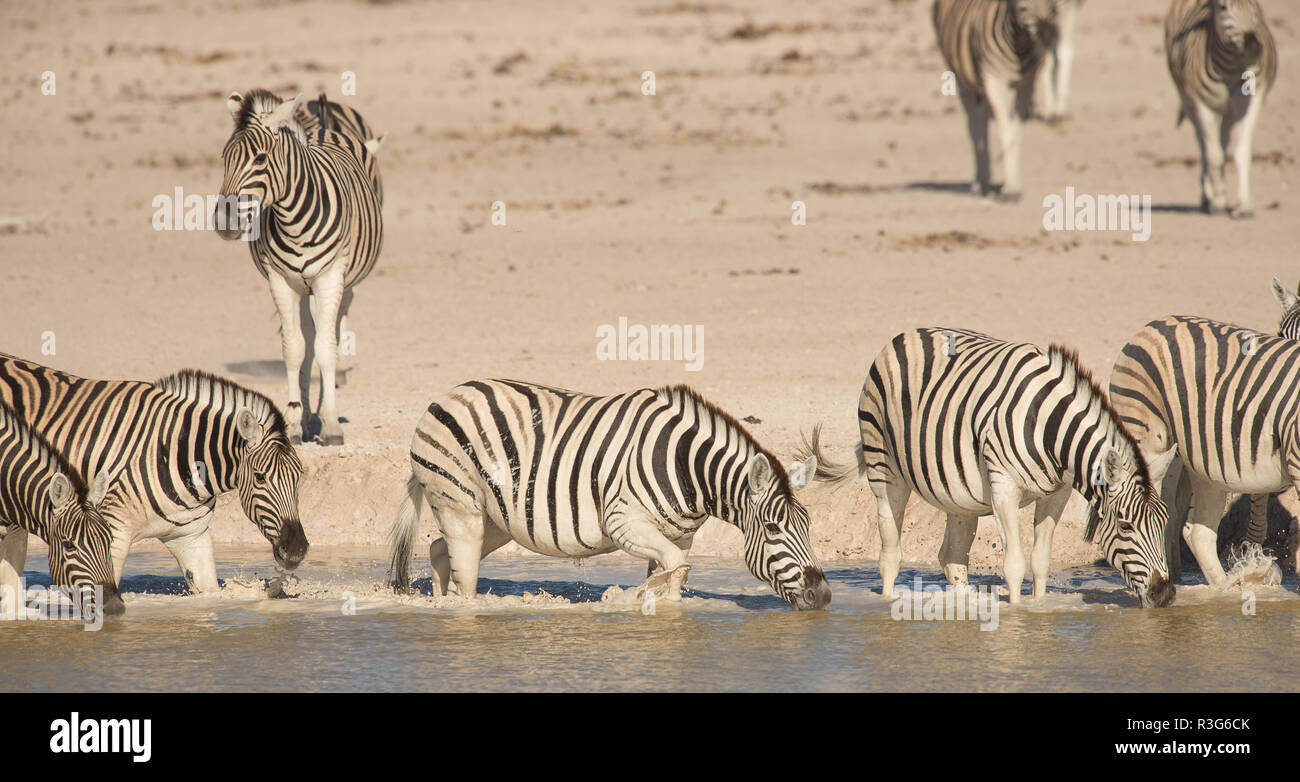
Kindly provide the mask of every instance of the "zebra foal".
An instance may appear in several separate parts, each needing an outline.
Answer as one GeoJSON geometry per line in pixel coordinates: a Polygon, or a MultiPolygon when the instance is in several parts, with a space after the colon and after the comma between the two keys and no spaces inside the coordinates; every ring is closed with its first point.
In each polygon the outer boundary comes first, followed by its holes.
{"type": "Polygon", "coordinates": [[[1201,153],[1201,208],[1209,214],[1229,210],[1224,165],[1234,128],[1237,136],[1232,151],[1238,174],[1237,203],[1229,212],[1233,218],[1253,217],[1254,209],[1250,189],[1250,173],[1253,138],[1263,101],[1277,79],[1277,51],[1261,8],[1256,0],[1173,0],[1166,19],[1165,44],[1169,69],[1181,101],[1178,124],[1185,118],[1191,120],[1201,153]]]}
{"type": "Polygon", "coordinates": [[[662,566],[646,587],[667,586],[667,599],[679,599],[687,550],[695,532],[711,515],[740,528],[744,536],[744,559],[751,572],[797,609],[823,609],[831,600],[831,590],[810,549],[808,512],[794,495],[816,468],[812,461],[801,466],[793,477],[730,416],[685,386],[641,390],[613,396],[593,396],[505,379],[463,383],[430,406],[417,427],[411,446],[412,476],[393,531],[392,564],[397,588],[407,589],[409,563],[422,505],[427,502],[443,535],[430,546],[435,592],[445,594],[451,582],[461,595],[474,596],[480,559],[513,539],[534,552],[555,556],[583,557],[620,550],[662,566]]]}
{"type": "MultiPolygon", "coordinates": [[[[355,287],[371,273],[382,247],[383,231],[378,171],[373,152],[378,144],[345,130],[361,120],[355,112],[340,113],[327,106],[304,111],[301,94],[287,102],[264,90],[255,89],[244,95],[232,93],[226,103],[236,126],[223,151],[224,174],[221,197],[249,204],[259,220],[256,238],[248,244],[256,267],[268,282],[280,317],[282,346],[289,392],[288,411],[291,443],[301,443],[306,415],[301,394],[301,375],[310,376],[300,312],[301,297],[310,296],[311,318],[315,327],[314,356],[321,373],[320,440],[325,445],[343,445],[344,435],[338,419],[336,392],[340,326],[345,326],[355,287]],[[315,133],[309,137],[298,117],[315,116],[315,133]]],[[[237,227],[218,231],[225,240],[243,236],[237,227]]],[[[363,123],[355,132],[369,133],[363,123]]]]}
{"type": "Polygon", "coordinates": [[[1032,344],[1012,343],[960,329],[926,328],[897,335],[874,361],[860,395],[858,412],[861,434],[856,463],[836,465],[821,457],[816,431],[807,450],[817,457],[817,479],[839,483],[864,474],[877,500],[882,595],[891,597],[900,562],[899,542],[906,503],[913,491],[947,514],[946,534],[938,557],[950,584],[965,585],[969,553],[980,515],[994,514],[1005,547],[1004,571],[1011,603],[1019,602],[1025,568],[1019,533],[1019,508],[1036,501],[1032,561],[1034,598],[1045,595],[1052,534],[1073,489],[1089,501],[1090,517],[1085,537],[1096,541],[1143,605],[1165,606],[1173,602],[1175,591],[1167,579],[1163,538],[1167,511],[1148,475],[1147,463],[1110,408],[1104,395],[1070,349],[1054,345],[1045,352],[1032,344]]]}
{"type": "Polygon", "coordinates": [[[0,403],[0,599],[16,600],[16,607],[5,606],[1,613],[7,616],[23,602],[22,576],[26,554],[28,533],[37,535],[49,545],[49,571],[54,585],[76,589],[102,587],[103,593],[102,612],[113,616],[126,611],[118,589],[110,550],[112,531],[98,509],[108,490],[108,474],[100,472],[88,488],[79,472],[5,403],[0,403]]]}
{"type": "MultiPolygon", "coordinates": [[[[1182,532],[1210,586],[1222,586],[1227,579],[1217,554],[1217,533],[1229,491],[1265,496],[1300,483],[1300,343],[1199,317],[1173,316],[1150,322],[1124,346],[1111,374],[1111,399],[1144,456],[1158,462],[1162,453],[1177,451],[1187,483],[1174,507],[1180,510],[1190,502],[1191,511],[1182,532]]],[[[1252,499],[1252,539],[1263,540],[1262,511],[1252,499]]],[[[1176,528],[1168,536],[1170,562],[1178,555],[1176,528]]],[[[1153,472],[1158,483],[1163,474],[1153,472]]]]}
{"type": "MultiPolygon", "coordinates": [[[[992,193],[989,133],[990,118],[997,124],[1005,181],[997,197],[1007,201],[1017,201],[1021,195],[1020,156],[1022,121],[1031,115],[1035,82],[1046,52],[1054,48],[1057,40],[1057,0],[935,0],[932,15],[939,48],[950,70],[954,73],[974,152],[975,170],[972,192],[982,195],[992,193]]],[[[1068,64],[1064,73],[1068,79],[1068,64]]]]}

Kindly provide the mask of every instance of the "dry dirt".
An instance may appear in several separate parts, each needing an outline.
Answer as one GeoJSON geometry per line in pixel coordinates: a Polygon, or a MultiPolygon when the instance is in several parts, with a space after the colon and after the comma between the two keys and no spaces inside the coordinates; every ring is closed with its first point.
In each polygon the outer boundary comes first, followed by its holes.
{"type": "MultiPolygon", "coordinates": [[[[940,93],[941,64],[924,0],[783,3],[555,2],[121,2],[0,5],[2,115],[0,170],[0,349],[94,378],[153,378],[188,365],[225,374],[285,401],[275,308],[244,247],[203,231],[153,231],[154,196],[216,192],[229,125],[225,95],[257,86],[344,99],[388,136],[383,152],[386,241],[377,269],[359,288],[353,312],[359,354],[339,397],[348,444],[340,448],[304,447],[303,519],[315,544],[382,544],[403,490],[411,429],[431,396],[469,378],[510,377],[599,393],[685,381],[740,418],[774,451],[791,453],[802,431],[821,421],[834,451],[846,455],[856,439],[856,397],[870,361],[894,333],[921,325],[956,325],[1018,340],[1071,343],[1103,380],[1121,345],[1149,319],[1173,313],[1198,314],[1272,330],[1280,314],[1266,287],[1272,274],[1296,284],[1296,177],[1300,4],[1266,2],[1283,67],[1258,127],[1254,173],[1257,219],[1241,223],[1197,213],[1197,151],[1190,126],[1175,127],[1176,97],[1163,60],[1162,23],[1166,0],[1090,1],[1080,16],[1070,121],[1028,126],[1024,139],[1025,199],[1012,206],[964,195],[971,156],[958,100],[940,93]],[[1125,232],[1044,232],[1042,198],[1070,186],[1082,193],[1149,193],[1155,206],[1150,241],[1136,244],[1125,232]],[[700,324],[705,335],[703,370],[688,373],[681,362],[597,361],[595,329],[623,317],[636,324],[700,324]],[[498,199],[507,206],[507,225],[492,225],[489,207],[498,199]],[[791,225],[795,200],[806,202],[807,225],[791,225]],[[344,71],[355,73],[356,95],[340,95],[344,71]],[[655,72],[656,95],[642,95],[642,72],[655,72]],[[41,93],[46,71],[54,72],[55,95],[41,93]]],[[[875,557],[874,501],[862,483],[840,491],[808,490],[817,550],[826,557],[875,557]]],[[[934,562],[942,517],[913,498],[904,532],[905,559],[934,562]]],[[[1081,540],[1081,502],[1074,498],[1052,557],[1060,565],[1092,561],[1097,552],[1081,540]]],[[[227,497],[214,526],[220,543],[256,542],[258,535],[227,497]]],[[[739,555],[739,533],[713,520],[696,541],[697,552],[739,555]]],[[[985,518],[973,553],[976,566],[998,562],[996,526],[985,518]]]]}

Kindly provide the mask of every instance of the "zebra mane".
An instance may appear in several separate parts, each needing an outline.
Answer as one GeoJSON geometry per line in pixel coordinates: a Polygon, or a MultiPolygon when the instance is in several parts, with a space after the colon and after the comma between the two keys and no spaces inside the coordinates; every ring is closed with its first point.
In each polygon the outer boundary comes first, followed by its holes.
{"type": "Polygon", "coordinates": [[[655,392],[661,400],[680,410],[689,404],[701,409],[729,428],[742,440],[750,444],[755,451],[765,456],[772,468],[779,493],[788,498],[794,498],[794,491],[787,472],[781,460],[759,443],[737,419],[700,395],[697,391],[683,383],[659,388],[655,392]]]}
{"type": "Polygon", "coordinates": [[[88,491],[87,485],[80,471],[69,462],[60,451],[50,444],[40,432],[28,425],[21,415],[16,412],[8,403],[0,400],[0,428],[13,430],[15,436],[19,441],[30,445],[34,451],[42,452],[49,463],[57,472],[61,472],[69,481],[77,498],[84,500],[88,491]]]}
{"type": "Polygon", "coordinates": [[[196,369],[184,369],[154,381],[153,385],[167,393],[179,398],[211,404],[228,410],[237,405],[249,407],[259,420],[268,426],[273,434],[287,437],[285,419],[273,402],[266,396],[222,377],[196,369]]]}
{"type": "MultiPolygon", "coordinates": [[[[286,101],[267,90],[262,88],[254,88],[242,96],[242,101],[239,109],[234,116],[234,135],[254,125],[264,126],[264,116],[283,105],[286,101]]],[[[306,133],[296,114],[289,122],[290,129],[302,140],[306,142],[306,133]]]]}
{"type": "Polygon", "coordinates": [[[1088,369],[1080,364],[1077,352],[1072,348],[1054,342],[1048,349],[1048,358],[1053,370],[1058,371],[1066,382],[1072,382],[1077,390],[1087,395],[1090,407],[1095,404],[1112,427],[1116,437],[1124,445],[1133,464],[1140,485],[1149,492],[1153,491],[1149,470],[1136,441],[1122,424],[1119,416],[1112,406],[1107,396],[1088,369]]]}

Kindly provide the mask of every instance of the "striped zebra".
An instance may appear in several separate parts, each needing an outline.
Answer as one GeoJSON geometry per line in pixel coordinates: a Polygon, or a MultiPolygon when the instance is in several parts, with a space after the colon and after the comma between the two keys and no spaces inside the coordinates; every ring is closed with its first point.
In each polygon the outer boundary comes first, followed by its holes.
{"type": "Polygon", "coordinates": [[[1278,329],[1278,336],[1288,339],[1300,340],[1300,294],[1300,288],[1296,294],[1291,293],[1275,276],[1271,281],[1271,289],[1276,300],[1282,309],[1283,313],[1278,329]]]}
{"type": "Polygon", "coordinates": [[[744,558],[750,571],[796,609],[821,609],[831,601],[831,590],[810,549],[808,512],[793,493],[811,477],[815,463],[796,466],[794,478],[733,418],[685,386],[645,389],[613,396],[594,396],[508,380],[465,382],[431,405],[415,430],[411,448],[412,476],[393,531],[392,565],[398,589],[407,588],[409,562],[423,502],[430,504],[442,536],[429,547],[436,593],[446,594],[450,580],[461,595],[475,595],[479,560],[511,540],[537,553],[579,558],[619,550],[662,566],[646,585],[667,583],[667,599],[679,599],[686,554],[693,535],[711,515],[738,527],[744,533],[744,558]]]}
{"type": "Polygon", "coordinates": [[[1202,209],[1213,214],[1228,209],[1224,164],[1234,127],[1237,135],[1232,152],[1238,175],[1237,205],[1229,212],[1233,218],[1253,217],[1250,177],[1253,136],[1263,101],[1276,80],[1277,51],[1264,15],[1256,0],[1173,0],[1166,20],[1165,43],[1169,69],[1181,101],[1178,123],[1190,118],[1196,134],[1202,161],[1201,173],[1202,209]]]}
{"type": "MultiPolygon", "coordinates": [[[[1223,586],[1226,577],[1217,555],[1217,532],[1229,491],[1263,496],[1294,486],[1300,478],[1300,343],[1200,317],[1173,316],[1150,322],[1124,346],[1112,372],[1110,390],[1113,403],[1146,459],[1177,448],[1186,483],[1178,490],[1172,518],[1181,527],[1181,509],[1191,507],[1183,534],[1210,586],[1223,586]]],[[[1248,539],[1263,542],[1264,508],[1252,498],[1252,521],[1248,539]]],[[[1171,564],[1175,564],[1178,551],[1176,527],[1169,536],[1171,564]]]]}
{"type": "Polygon", "coordinates": [[[861,393],[858,412],[861,434],[856,463],[836,465],[820,457],[816,432],[809,449],[818,459],[818,479],[837,483],[865,474],[876,497],[882,546],[880,562],[884,597],[892,596],[900,561],[899,542],[905,506],[912,491],[947,514],[946,534],[938,557],[950,584],[966,585],[968,556],[980,515],[994,514],[1005,547],[1004,570],[1011,603],[1019,602],[1025,568],[1021,549],[1018,508],[1036,501],[1032,561],[1034,598],[1045,595],[1052,534],[1073,488],[1085,496],[1091,512],[1085,536],[1100,543],[1107,559],[1117,568],[1143,605],[1168,606],[1175,596],[1167,577],[1163,536],[1167,512],[1148,476],[1148,464],[1117,420],[1105,396],[1071,350],[1054,344],[1045,353],[1034,345],[1005,342],[974,332],[956,329],[926,328],[897,335],[874,361],[861,393]]]}
{"type": "Polygon", "coordinates": [[[113,487],[100,510],[113,529],[113,571],[120,575],[133,542],[158,537],[177,560],[190,588],[201,593],[219,590],[209,527],[217,496],[236,490],[243,511],[271,544],[276,563],[289,570],[299,565],[309,545],[298,516],[298,487],[303,467],[287,438],[286,422],[269,399],[230,381],[195,370],[184,370],[154,382],[88,380],[11,356],[0,354],[0,402],[10,405],[83,474],[110,475],[113,487]]]}
{"type": "Polygon", "coordinates": [[[293,118],[302,126],[309,141],[318,140],[321,129],[346,134],[362,142],[368,153],[363,160],[378,200],[382,207],[383,195],[382,182],[378,167],[378,153],[385,139],[383,135],[377,135],[358,111],[346,105],[330,101],[323,92],[317,99],[300,105],[293,118]]]}
{"type": "MultiPolygon", "coordinates": [[[[354,289],[372,270],[382,247],[383,229],[377,165],[372,161],[371,144],[350,134],[321,127],[310,139],[298,119],[302,95],[288,102],[257,88],[246,95],[232,93],[227,104],[236,126],[223,151],[224,173],[220,196],[254,204],[260,224],[250,249],[256,267],[268,282],[280,316],[282,345],[289,392],[288,410],[290,442],[301,443],[307,413],[303,405],[300,376],[310,377],[300,306],[302,297],[310,296],[311,320],[315,325],[314,356],[321,373],[320,440],[324,445],[341,445],[345,439],[338,418],[335,389],[341,326],[345,335],[354,289]]],[[[243,236],[237,227],[218,230],[222,238],[233,239],[243,236]]],[[[329,125],[344,125],[343,115],[329,125]]],[[[334,118],[337,113],[325,110],[322,115],[334,118]]]]}
{"type": "Polygon", "coordinates": [[[1068,94],[1074,56],[1074,39],[1078,11],[1085,0],[1055,0],[1057,21],[1057,35],[1054,45],[1046,50],[1046,58],[1039,71],[1039,79],[1034,91],[1039,98],[1040,115],[1053,124],[1065,118],[1067,112],[1068,94]]]}
{"type": "Polygon", "coordinates": [[[940,50],[955,79],[966,116],[975,159],[975,177],[971,191],[981,195],[992,193],[988,127],[990,119],[996,121],[1004,169],[1004,182],[998,197],[1008,201],[1018,200],[1021,194],[1020,153],[1022,120],[1030,116],[1035,83],[1046,52],[1054,48],[1058,34],[1056,0],[934,0],[933,21],[940,50]]]}
{"type": "MultiPolygon", "coordinates": [[[[112,531],[97,507],[103,500],[109,487],[106,473],[99,473],[88,488],[80,473],[6,404],[0,403],[0,600],[14,599],[19,606],[23,603],[22,577],[27,547],[27,533],[35,534],[49,544],[49,571],[54,585],[75,589],[101,587],[103,591],[102,611],[106,614],[122,614],[126,610],[118,590],[110,550],[112,531]]],[[[10,616],[14,607],[4,606],[3,615],[10,616]]]]}

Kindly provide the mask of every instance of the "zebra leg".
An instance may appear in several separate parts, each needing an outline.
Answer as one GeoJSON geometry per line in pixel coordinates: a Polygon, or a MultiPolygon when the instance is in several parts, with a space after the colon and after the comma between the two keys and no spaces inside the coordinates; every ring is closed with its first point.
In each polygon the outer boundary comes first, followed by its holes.
{"type": "Polygon", "coordinates": [[[1166,530],[1166,553],[1171,583],[1178,584],[1181,580],[1181,554],[1184,531],[1188,518],[1191,501],[1191,487],[1189,473],[1180,460],[1175,460],[1164,477],[1161,490],[1162,496],[1167,505],[1169,515],[1166,530]]]}
{"type": "MultiPolygon", "coordinates": [[[[212,593],[220,590],[216,572],[212,538],[208,527],[213,514],[210,512],[202,518],[184,525],[177,526],[175,532],[159,538],[176,559],[191,592],[198,593],[212,593]]],[[[120,569],[116,573],[120,581],[120,569]]]]}
{"type": "MultiPolygon", "coordinates": [[[[1233,157],[1237,171],[1238,181],[1237,206],[1231,211],[1231,218],[1244,219],[1254,217],[1254,210],[1250,182],[1250,175],[1253,151],[1253,137],[1263,99],[1263,90],[1251,97],[1246,111],[1238,126],[1236,142],[1233,152],[1233,157]]],[[[1225,133],[1223,140],[1226,145],[1228,138],[1225,133]]]]}
{"type": "Polygon", "coordinates": [[[8,618],[17,616],[17,611],[25,605],[25,594],[22,588],[22,578],[27,550],[28,532],[19,526],[8,527],[0,541],[0,617],[8,618]],[[8,604],[11,599],[14,605],[8,604]]]}
{"type": "Polygon", "coordinates": [[[1217,548],[1217,532],[1222,518],[1227,492],[1215,484],[1191,475],[1191,509],[1189,521],[1184,530],[1184,535],[1210,587],[1220,588],[1225,585],[1226,576],[1218,557],[1217,548]]]}
{"type": "Polygon", "coordinates": [[[449,594],[448,588],[450,581],[451,568],[448,545],[445,537],[440,537],[431,542],[429,552],[431,567],[431,583],[433,595],[437,597],[449,594]]]}
{"type": "Polygon", "coordinates": [[[1224,150],[1220,139],[1210,137],[1219,117],[1211,108],[1194,100],[1185,113],[1191,120],[1195,130],[1202,160],[1201,179],[1202,196],[1201,205],[1202,210],[1210,214],[1220,213],[1226,210],[1227,205],[1224,178],[1224,150]]]}
{"type": "Polygon", "coordinates": [[[355,347],[355,335],[351,334],[349,319],[349,310],[354,297],[354,289],[349,287],[345,289],[340,305],[338,328],[339,357],[336,382],[337,387],[346,385],[348,372],[353,368],[353,362],[355,347]],[[352,352],[344,353],[345,347],[349,347],[352,352]]]}
{"type": "MultiPolygon", "coordinates": [[[[675,541],[675,545],[682,551],[684,556],[688,556],[693,542],[694,532],[687,534],[675,541]]],[[[654,574],[656,570],[662,570],[662,565],[658,562],[654,560],[648,561],[646,577],[648,578],[654,574]]]]}
{"type": "Polygon", "coordinates": [[[968,585],[968,571],[969,553],[978,527],[978,516],[964,515],[949,513],[946,520],[945,536],[940,548],[939,557],[940,564],[950,585],[957,587],[964,587],[968,585]]]}
{"type": "Polygon", "coordinates": [[[1004,546],[1004,574],[1010,603],[1019,603],[1021,596],[1021,588],[1025,571],[1024,556],[1020,539],[1019,522],[1019,510],[1022,498],[1022,490],[1009,479],[996,473],[989,476],[994,514],[999,524],[999,528],[1004,546]]]}
{"type": "Polygon", "coordinates": [[[325,446],[340,445],[344,444],[344,436],[338,418],[335,395],[338,354],[337,326],[341,303],[345,290],[343,271],[346,264],[341,260],[312,282],[312,287],[318,303],[314,319],[316,324],[315,347],[316,362],[320,369],[321,397],[318,413],[321,423],[320,439],[325,446]]]}
{"type": "Polygon", "coordinates": [[[443,536],[430,545],[430,555],[434,581],[433,585],[435,594],[448,594],[448,582],[454,584],[458,595],[471,598],[476,596],[479,561],[484,549],[486,526],[491,526],[490,522],[486,522],[481,511],[468,508],[434,507],[434,514],[443,536]]]}
{"type": "Polygon", "coordinates": [[[907,501],[911,493],[910,487],[903,483],[895,483],[869,474],[869,482],[877,501],[877,526],[881,541],[881,550],[879,558],[879,566],[882,583],[882,596],[891,599],[894,595],[894,585],[899,571],[901,560],[900,540],[902,524],[907,501]]]}
{"type": "Polygon", "coordinates": [[[1054,82],[1053,99],[1049,119],[1054,122],[1065,118],[1067,111],[1067,103],[1074,53],[1074,35],[1078,10],[1076,2],[1067,2],[1058,6],[1058,39],[1053,51],[1053,78],[1054,82]]]}
{"type": "Polygon", "coordinates": [[[1250,495],[1251,515],[1245,540],[1249,542],[1262,546],[1266,538],[1268,522],[1267,515],[1268,502],[1270,495],[1266,493],[1250,495]]]}
{"type": "Polygon", "coordinates": [[[1061,489],[1041,499],[1036,503],[1034,523],[1035,534],[1031,562],[1033,581],[1033,598],[1043,598],[1046,592],[1047,578],[1050,568],[1050,556],[1053,533],[1073,490],[1069,483],[1061,489]]]}
{"type": "Polygon", "coordinates": [[[287,378],[288,392],[288,402],[286,407],[287,433],[291,443],[296,445],[302,443],[304,411],[302,406],[301,377],[306,349],[299,309],[300,297],[279,274],[271,270],[268,274],[272,296],[280,316],[282,349],[287,378]]]}
{"type": "Polygon", "coordinates": [[[988,141],[989,107],[987,102],[979,95],[963,88],[959,91],[968,124],[968,131],[973,148],[975,173],[971,188],[972,194],[985,195],[991,190],[991,168],[988,141]]]}
{"type": "Polygon", "coordinates": [[[660,579],[665,580],[667,587],[665,598],[671,602],[681,601],[680,590],[684,574],[678,571],[686,564],[686,554],[664,535],[648,513],[638,505],[623,499],[618,499],[606,511],[602,520],[603,531],[620,549],[634,556],[662,564],[663,572],[643,584],[638,592],[660,588],[660,579]]]}
{"type": "Polygon", "coordinates": [[[1017,103],[1022,101],[1013,86],[990,73],[984,75],[984,92],[998,130],[1004,173],[1004,182],[997,200],[1008,202],[1018,201],[1021,195],[1020,158],[1021,124],[1017,103]]]}

